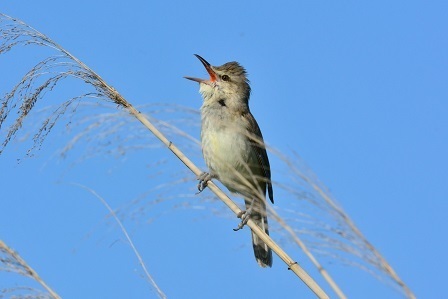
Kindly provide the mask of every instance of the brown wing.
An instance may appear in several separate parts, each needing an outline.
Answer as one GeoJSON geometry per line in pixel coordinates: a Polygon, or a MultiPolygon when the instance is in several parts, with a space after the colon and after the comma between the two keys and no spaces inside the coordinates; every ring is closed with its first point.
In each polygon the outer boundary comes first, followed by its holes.
{"type": "Polygon", "coordinates": [[[274,203],[273,194],[273,190],[271,180],[271,174],[269,161],[264,142],[262,134],[258,124],[252,114],[249,111],[245,116],[247,117],[249,126],[248,129],[249,133],[254,136],[249,136],[253,141],[252,149],[256,151],[259,164],[261,166],[264,176],[266,179],[267,188],[269,197],[272,203],[274,203]]]}

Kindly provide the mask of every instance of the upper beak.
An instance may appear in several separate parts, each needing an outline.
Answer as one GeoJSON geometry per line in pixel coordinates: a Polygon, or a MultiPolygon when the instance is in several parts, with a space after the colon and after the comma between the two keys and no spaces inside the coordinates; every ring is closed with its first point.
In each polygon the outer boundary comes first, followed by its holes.
{"type": "MultiPolygon", "coordinates": [[[[194,54],[202,63],[209,74],[210,76],[210,80],[208,80],[212,82],[216,81],[217,77],[216,73],[212,70],[210,63],[208,63],[205,59],[200,56],[196,54],[194,54]]],[[[202,82],[207,81],[206,79],[202,79],[198,78],[185,76],[184,78],[201,83],[202,82]]]]}

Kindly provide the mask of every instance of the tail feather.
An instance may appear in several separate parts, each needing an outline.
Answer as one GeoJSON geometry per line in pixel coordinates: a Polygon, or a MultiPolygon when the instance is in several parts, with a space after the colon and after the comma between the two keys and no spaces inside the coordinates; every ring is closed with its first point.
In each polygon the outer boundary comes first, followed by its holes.
{"type": "MultiPolygon", "coordinates": [[[[252,231],[252,239],[254,254],[258,264],[262,267],[272,267],[272,252],[270,248],[252,231]]],[[[260,203],[259,204],[259,200],[254,200],[258,203],[252,203],[246,199],[246,208],[251,210],[250,218],[262,229],[269,235],[268,224],[266,213],[266,207],[264,202],[260,203]]]]}

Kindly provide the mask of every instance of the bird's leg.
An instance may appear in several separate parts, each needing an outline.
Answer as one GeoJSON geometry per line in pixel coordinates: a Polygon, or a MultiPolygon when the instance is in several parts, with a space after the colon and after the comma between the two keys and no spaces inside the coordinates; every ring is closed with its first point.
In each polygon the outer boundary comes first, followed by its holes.
{"type": "Polygon", "coordinates": [[[213,176],[206,172],[202,172],[197,178],[197,180],[199,180],[197,187],[199,191],[198,193],[201,193],[207,186],[208,181],[209,181],[213,178],[211,177],[213,176]]]}
{"type": "Polygon", "coordinates": [[[237,231],[243,228],[247,223],[252,213],[252,209],[254,201],[254,199],[252,199],[251,203],[248,209],[239,213],[238,213],[237,217],[240,218],[241,218],[241,222],[239,224],[237,228],[236,228],[232,230],[237,231]]]}

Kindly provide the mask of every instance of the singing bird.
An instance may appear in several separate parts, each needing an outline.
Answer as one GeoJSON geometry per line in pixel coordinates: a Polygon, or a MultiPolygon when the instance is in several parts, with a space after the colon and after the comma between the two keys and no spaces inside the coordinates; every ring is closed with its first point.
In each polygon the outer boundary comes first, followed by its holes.
{"type": "MultiPolygon", "coordinates": [[[[201,107],[201,135],[202,151],[209,173],[204,173],[198,178],[200,182],[198,188],[200,192],[206,187],[207,181],[213,178],[217,179],[232,192],[236,192],[244,197],[246,210],[242,216],[242,221],[236,230],[241,229],[250,218],[269,235],[266,208],[266,190],[273,204],[273,192],[269,162],[261,131],[249,108],[249,99],[251,90],[245,69],[237,62],[229,62],[219,66],[213,66],[200,56],[195,54],[204,66],[210,77],[209,79],[202,79],[191,77],[184,78],[198,82],[200,86],[199,90],[203,98],[203,103],[201,107]]],[[[257,235],[252,232],[252,240],[255,257],[260,267],[272,267],[272,251],[257,235]]]]}

